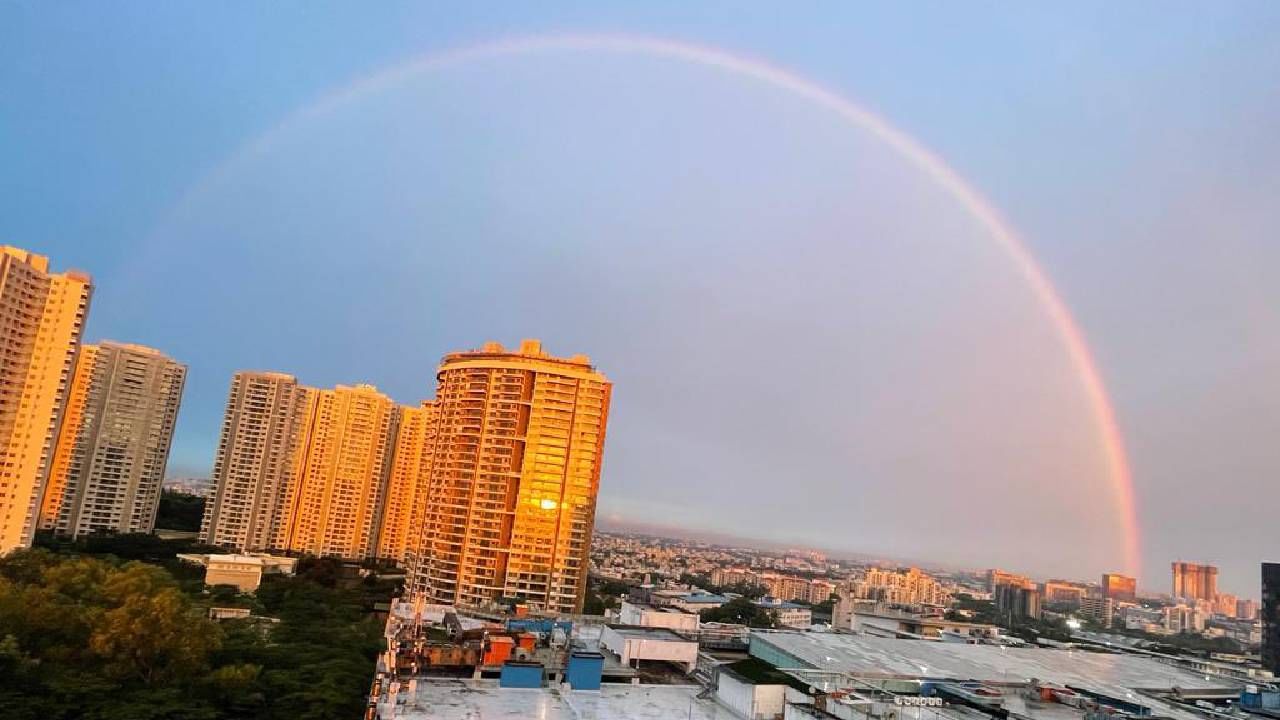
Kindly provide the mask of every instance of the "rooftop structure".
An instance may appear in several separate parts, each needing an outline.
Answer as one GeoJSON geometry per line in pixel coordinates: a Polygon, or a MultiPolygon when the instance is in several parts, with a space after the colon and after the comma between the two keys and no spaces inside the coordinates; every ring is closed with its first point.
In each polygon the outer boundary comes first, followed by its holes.
{"type": "Polygon", "coordinates": [[[732,715],[712,699],[700,699],[701,686],[694,685],[603,685],[598,691],[570,692],[554,688],[526,689],[502,689],[496,680],[433,679],[413,680],[406,689],[387,696],[378,704],[377,717],[384,720],[473,720],[477,718],[514,720],[532,718],[543,720],[670,720],[674,718],[698,720],[726,720],[732,715]]]}
{"type": "Polygon", "coordinates": [[[927,679],[958,679],[997,682],[1024,682],[1031,678],[1063,685],[1083,686],[1123,696],[1136,688],[1173,688],[1196,689],[1236,687],[1235,682],[1219,677],[1207,676],[1138,655],[1038,648],[1021,648],[882,638],[849,634],[752,631],[749,654],[779,667],[848,673],[865,678],[927,679]]]}

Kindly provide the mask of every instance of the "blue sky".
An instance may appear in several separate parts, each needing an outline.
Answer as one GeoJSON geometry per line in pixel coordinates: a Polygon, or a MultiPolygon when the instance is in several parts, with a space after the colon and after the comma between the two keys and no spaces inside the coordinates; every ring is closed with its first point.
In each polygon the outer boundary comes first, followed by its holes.
{"type": "Polygon", "coordinates": [[[1280,356],[1279,211],[1280,9],[1274,3],[870,4],[525,4],[504,6],[296,3],[17,3],[0,5],[0,238],[92,272],[98,284],[88,335],[155,344],[192,366],[170,470],[207,473],[230,371],[246,366],[291,371],[310,384],[371,381],[406,404],[429,396],[437,357],[456,348],[541,335],[554,352],[589,352],[618,385],[601,498],[602,514],[905,556],[1087,576],[1114,568],[1118,536],[1090,416],[1059,343],[1028,290],[968,215],[874,139],[785,94],[721,72],[660,58],[555,52],[481,62],[422,76],[296,122],[257,154],[240,152],[255,138],[334,90],[423,54],[517,35],[611,32],[660,36],[768,60],[837,91],[876,112],[944,157],[1016,225],[1078,318],[1101,364],[1132,457],[1144,543],[1143,586],[1163,589],[1174,557],[1219,562],[1229,589],[1256,595],[1257,562],[1267,558],[1280,454],[1280,356]]]}

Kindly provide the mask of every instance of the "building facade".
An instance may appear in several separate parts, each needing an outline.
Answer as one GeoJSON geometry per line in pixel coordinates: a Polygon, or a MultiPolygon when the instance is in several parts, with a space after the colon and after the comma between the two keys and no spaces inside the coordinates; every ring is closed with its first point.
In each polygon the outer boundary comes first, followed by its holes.
{"type": "Polygon", "coordinates": [[[41,512],[44,493],[49,476],[92,291],[90,277],[78,272],[50,273],[48,258],[12,246],[0,246],[0,379],[0,554],[30,545],[41,512]]]}
{"type": "Polygon", "coordinates": [[[1136,602],[1136,578],[1116,573],[1104,573],[1101,580],[1101,591],[1103,596],[1118,602],[1136,602]]]}
{"type": "Polygon", "coordinates": [[[1179,599],[1214,601],[1217,595],[1217,578],[1218,570],[1215,566],[1177,561],[1172,563],[1172,596],[1179,599]]]}
{"type": "Polygon", "coordinates": [[[214,488],[207,499],[200,537],[200,541],[245,552],[284,548],[287,541],[288,519],[292,516],[300,450],[306,439],[314,397],[312,389],[301,386],[293,376],[281,373],[240,371],[232,379],[211,480],[214,488]]]}
{"type": "Polygon", "coordinates": [[[285,546],[289,551],[349,559],[373,558],[376,552],[385,481],[392,457],[400,409],[392,400],[369,385],[339,386],[333,389],[314,390],[309,427],[296,481],[295,502],[289,521],[289,533],[285,546]]]}
{"type": "Polygon", "coordinates": [[[41,525],[75,537],[96,532],[145,533],[153,529],[186,374],[186,366],[150,347],[109,342],[84,346],[78,360],[43,508],[41,525]]]}
{"type": "Polygon", "coordinates": [[[845,589],[837,592],[843,597],[847,595],[850,599],[867,599],[895,605],[911,605],[920,604],[938,606],[946,606],[950,604],[952,593],[934,578],[916,568],[910,568],[904,572],[872,567],[868,569],[863,579],[848,583],[845,589]]]}
{"type": "Polygon", "coordinates": [[[411,549],[417,546],[422,535],[426,512],[426,481],[429,477],[435,433],[434,417],[435,403],[424,402],[420,407],[401,407],[399,425],[387,485],[378,544],[377,557],[394,560],[402,564],[410,561],[411,549]]]}
{"type": "Polygon", "coordinates": [[[438,368],[436,431],[428,488],[428,507],[421,552],[423,556],[411,571],[410,587],[444,604],[485,605],[501,597],[525,599],[532,606],[555,612],[580,612],[583,603],[612,384],[581,355],[566,359],[549,356],[537,341],[525,340],[515,352],[491,342],[479,350],[448,354],[438,368]]]}
{"type": "Polygon", "coordinates": [[[1262,594],[1261,615],[1263,632],[1261,654],[1263,667],[1280,676],[1280,563],[1262,563],[1261,568],[1261,590],[1262,594]]]}

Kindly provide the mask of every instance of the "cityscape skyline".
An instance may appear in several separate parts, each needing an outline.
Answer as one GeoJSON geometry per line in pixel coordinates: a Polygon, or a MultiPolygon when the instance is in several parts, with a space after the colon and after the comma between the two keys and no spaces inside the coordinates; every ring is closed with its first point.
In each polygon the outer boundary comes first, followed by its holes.
{"type": "MultiPolygon", "coordinates": [[[[316,387],[371,383],[398,403],[428,396],[430,369],[443,353],[494,337],[541,336],[549,345],[590,351],[622,389],[600,503],[601,517],[762,533],[762,539],[1083,578],[1122,568],[1124,525],[1090,399],[1037,299],[972,217],[870,135],[752,79],[674,59],[603,50],[548,51],[405,76],[357,99],[324,100],[421,58],[511,37],[482,12],[436,24],[427,12],[402,7],[380,20],[352,17],[293,28],[244,8],[212,21],[214,32],[246,39],[247,54],[222,64],[185,21],[148,31],[134,14],[18,18],[0,44],[25,61],[0,64],[0,77],[25,109],[14,121],[15,161],[0,172],[6,198],[3,240],[93,273],[96,289],[85,341],[118,336],[154,346],[191,367],[169,475],[208,475],[228,378],[243,368],[285,371],[316,387]],[[47,87],[81,87],[103,121],[89,126],[47,87]],[[298,51],[290,57],[240,34],[258,22],[298,51]],[[100,58],[116,73],[91,89],[73,78],[100,58]],[[370,37],[335,44],[338,26],[366,29],[370,37]],[[128,74],[154,89],[142,95],[113,80],[128,74]],[[172,56],[166,80],[154,65],[155,49],[172,56]]],[[[862,104],[943,158],[1015,224],[1093,346],[1131,458],[1143,553],[1139,589],[1165,587],[1169,561],[1182,558],[1219,565],[1221,586],[1252,596],[1270,539],[1265,512],[1276,455],[1265,430],[1276,426],[1277,292],[1262,269],[1274,266],[1276,158],[1265,132],[1280,116],[1262,84],[1277,64],[1257,16],[1223,7],[1150,17],[1131,7],[1122,14],[1151,28],[1090,53],[1101,9],[1023,9],[1004,21],[1024,33],[1003,33],[950,10],[922,20],[905,10],[869,9],[817,30],[747,9],[738,27],[715,27],[706,12],[553,9],[538,24],[511,23],[534,35],[605,32],[614,26],[778,66],[862,104]],[[877,22],[904,23],[929,50],[916,58],[870,31],[877,22]],[[1081,64],[1033,55],[1009,66],[1027,41],[1058,48],[1081,64]],[[1207,495],[1238,500],[1228,511],[1205,513],[1207,495]]]]}

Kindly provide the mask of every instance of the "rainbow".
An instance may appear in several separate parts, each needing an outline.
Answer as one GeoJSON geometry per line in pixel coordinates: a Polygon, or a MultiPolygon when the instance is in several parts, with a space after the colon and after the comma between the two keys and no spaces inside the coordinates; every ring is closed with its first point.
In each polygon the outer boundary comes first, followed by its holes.
{"type": "Polygon", "coordinates": [[[983,225],[1027,282],[1059,335],[1093,411],[1099,440],[1107,461],[1114,505],[1121,520],[1125,572],[1135,576],[1140,566],[1140,536],[1131,474],[1116,414],[1085,336],[1046,274],[1007,220],[974,188],[932,151],[882,118],[838,94],[792,72],[759,60],[709,47],[653,37],[609,34],[561,34],[512,38],[419,56],[405,63],[369,75],[332,92],[292,114],[245,145],[193,187],[175,206],[175,211],[227,174],[239,161],[267,150],[296,124],[373,93],[393,87],[419,75],[484,59],[541,52],[601,52],[645,55],[687,62],[757,81],[832,112],[852,126],[872,134],[944,189],[983,225]]]}

